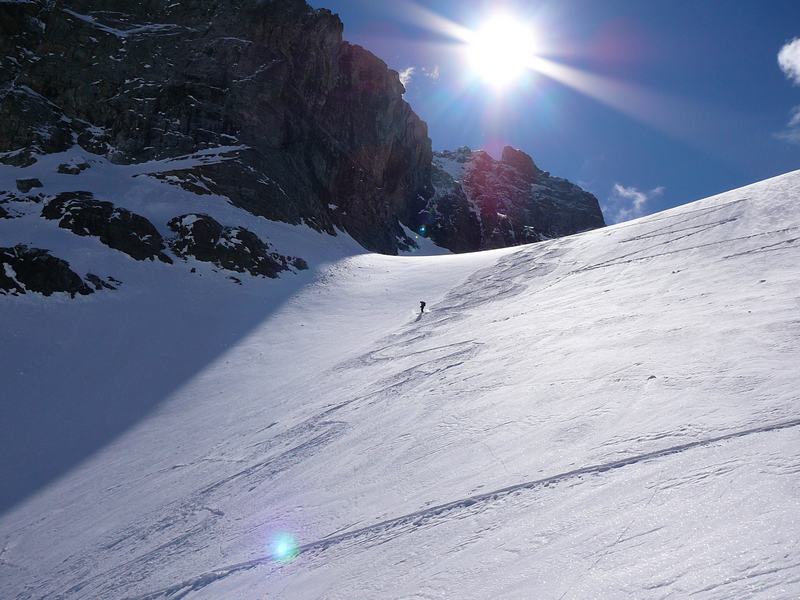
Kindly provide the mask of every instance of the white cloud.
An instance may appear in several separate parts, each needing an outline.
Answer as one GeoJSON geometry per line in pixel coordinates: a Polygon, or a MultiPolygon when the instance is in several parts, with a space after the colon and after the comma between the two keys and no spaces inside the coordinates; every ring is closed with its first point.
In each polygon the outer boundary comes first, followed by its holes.
{"type": "Polygon", "coordinates": [[[416,67],[410,66],[399,73],[400,80],[404,87],[408,88],[411,81],[416,72],[416,67]]]}
{"type": "MultiPolygon", "coordinates": [[[[800,86],[800,38],[794,38],[783,46],[779,52],[777,57],[779,66],[787,78],[795,85],[800,86]]],[[[789,120],[784,130],[773,134],[774,138],[795,144],[800,144],[800,106],[795,106],[791,111],[789,120]]]]}
{"type": "Polygon", "coordinates": [[[791,143],[800,145],[800,129],[789,129],[782,132],[775,134],[775,137],[784,141],[791,143]]]}
{"type": "Polygon", "coordinates": [[[788,126],[791,127],[795,127],[800,126],[800,105],[794,107],[791,112],[791,117],[788,126]]]}
{"type": "Polygon", "coordinates": [[[602,207],[605,217],[611,224],[638,218],[648,213],[648,202],[663,195],[665,188],[661,186],[646,191],[640,190],[632,186],[625,186],[615,183],[607,203],[602,207]]]}
{"type": "Polygon", "coordinates": [[[407,90],[414,79],[420,74],[426,78],[433,81],[438,81],[440,77],[440,70],[438,65],[433,67],[419,67],[411,66],[399,72],[400,81],[407,90]]]}
{"type": "Polygon", "coordinates": [[[430,68],[425,67],[424,66],[422,70],[425,77],[434,81],[438,81],[440,78],[440,70],[438,65],[430,68]]]}
{"type": "Polygon", "coordinates": [[[779,52],[778,57],[778,63],[781,69],[789,80],[796,85],[800,85],[800,38],[795,38],[784,45],[779,52]]]}
{"type": "Polygon", "coordinates": [[[786,128],[782,131],[774,134],[774,137],[781,140],[796,144],[800,144],[800,105],[794,107],[791,112],[789,121],[786,128]]]}

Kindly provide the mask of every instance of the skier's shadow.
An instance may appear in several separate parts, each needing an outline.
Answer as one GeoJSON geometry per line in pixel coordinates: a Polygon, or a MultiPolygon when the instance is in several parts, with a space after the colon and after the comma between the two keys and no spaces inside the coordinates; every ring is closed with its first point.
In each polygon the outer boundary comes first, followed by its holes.
{"type": "Polygon", "coordinates": [[[419,322],[423,316],[424,313],[420,313],[417,317],[415,321],[415,322],[419,322]]]}

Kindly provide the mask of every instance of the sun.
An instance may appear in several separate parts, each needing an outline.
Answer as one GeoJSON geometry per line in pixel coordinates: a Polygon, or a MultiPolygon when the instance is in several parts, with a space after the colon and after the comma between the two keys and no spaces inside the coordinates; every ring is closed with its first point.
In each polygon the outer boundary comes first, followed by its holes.
{"type": "Polygon", "coordinates": [[[503,89],[518,81],[528,73],[535,52],[534,35],[532,29],[519,20],[510,15],[495,15],[470,36],[467,53],[471,69],[480,79],[493,88],[503,89]]]}

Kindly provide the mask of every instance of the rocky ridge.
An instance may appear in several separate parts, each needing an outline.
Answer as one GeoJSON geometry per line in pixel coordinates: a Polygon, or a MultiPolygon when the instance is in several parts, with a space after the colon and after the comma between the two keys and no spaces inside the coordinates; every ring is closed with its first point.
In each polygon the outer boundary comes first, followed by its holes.
{"type": "Polygon", "coordinates": [[[511,147],[505,147],[499,161],[484,151],[474,151],[464,147],[454,151],[436,152],[434,156],[433,184],[436,191],[426,207],[429,234],[441,245],[449,247],[457,244],[459,250],[478,250],[505,247],[569,235],[605,226],[598,199],[576,185],[540,169],[529,155],[511,147]]]}

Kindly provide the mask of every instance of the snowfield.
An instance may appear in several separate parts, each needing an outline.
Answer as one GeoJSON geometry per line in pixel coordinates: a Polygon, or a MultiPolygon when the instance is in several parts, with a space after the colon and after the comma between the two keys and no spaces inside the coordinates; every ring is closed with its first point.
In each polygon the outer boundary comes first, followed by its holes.
{"type": "Polygon", "coordinates": [[[3,483],[15,500],[0,517],[0,598],[109,599],[513,599],[799,598],[800,581],[800,171],[632,222],[535,245],[468,255],[389,257],[359,253],[344,238],[315,271],[237,286],[207,267],[203,278],[167,266],[136,263],[121,290],[84,298],[0,297],[0,379],[3,383],[3,483]],[[65,454],[74,458],[56,470],[52,461],[65,454]],[[426,300],[430,311],[418,318],[418,301],[426,300]]]}

